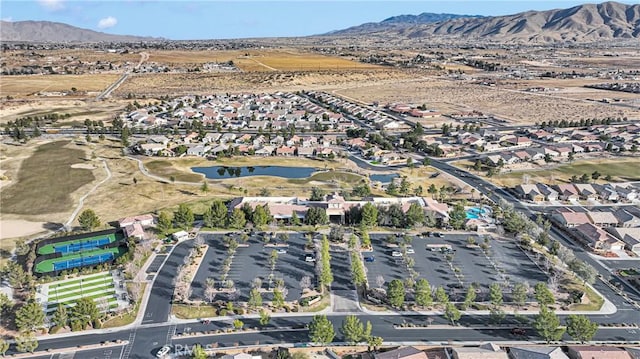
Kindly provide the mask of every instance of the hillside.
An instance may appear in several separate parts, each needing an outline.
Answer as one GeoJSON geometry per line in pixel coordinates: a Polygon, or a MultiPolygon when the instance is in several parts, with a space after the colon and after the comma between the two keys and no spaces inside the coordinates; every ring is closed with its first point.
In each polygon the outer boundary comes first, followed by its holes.
{"type": "Polygon", "coordinates": [[[480,39],[503,42],[535,42],[539,43],[560,42],[594,42],[613,39],[640,39],[640,4],[630,5],[613,2],[606,2],[599,4],[585,4],[566,9],[559,9],[544,11],[528,11],[512,15],[491,17],[460,17],[432,23],[415,23],[412,17],[403,16],[395,17],[396,21],[367,24],[331,33],[335,36],[374,36],[389,40],[438,38],[459,39],[480,39]],[[356,33],[353,29],[360,29],[356,33]]]}
{"type": "Polygon", "coordinates": [[[330,35],[365,35],[373,31],[384,31],[392,29],[397,29],[409,27],[415,25],[427,24],[466,17],[472,18],[481,17],[476,15],[439,14],[435,13],[422,13],[418,15],[402,15],[390,17],[380,22],[375,23],[373,22],[351,27],[346,29],[331,32],[330,35]]]}
{"type": "Polygon", "coordinates": [[[43,21],[20,21],[14,22],[0,21],[0,37],[3,42],[98,42],[132,42],[161,40],[156,38],[135,36],[117,35],[109,34],[76,27],[62,23],[43,21]]]}

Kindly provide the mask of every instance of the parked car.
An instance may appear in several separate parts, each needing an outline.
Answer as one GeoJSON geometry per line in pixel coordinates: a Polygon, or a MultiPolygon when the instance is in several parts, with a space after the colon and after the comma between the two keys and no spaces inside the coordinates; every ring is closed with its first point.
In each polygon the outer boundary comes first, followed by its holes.
{"type": "Polygon", "coordinates": [[[164,346],[156,353],[156,357],[159,358],[163,358],[168,354],[171,349],[171,347],[169,346],[164,346]]]}
{"type": "Polygon", "coordinates": [[[513,335],[522,336],[526,335],[526,330],[522,328],[514,328],[511,330],[511,334],[513,335]]]}
{"type": "Polygon", "coordinates": [[[394,251],[391,253],[392,257],[401,257],[402,255],[402,253],[398,251],[394,251]]]}
{"type": "Polygon", "coordinates": [[[278,254],[285,254],[287,253],[287,249],[285,248],[278,248],[277,251],[278,254]]]}
{"type": "Polygon", "coordinates": [[[415,250],[412,248],[407,248],[406,251],[407,254],[415,254],[415,250]]]}
{"type": "Polygon", "coordinates": [[[306,256],[305,254],[305,261],[308,262],[315,262],[316,260],[315,256],[311,254],[307,254],[306,256]]]}
{"type": "Polygon", "coordinates": [[[430,237],[432,234],[432,232],[428,231],[426,232],[422,232],[421,235],[423,236],[430,237]]]}
{"type": "Polygon", "coordinates": [[[372,256],[366,256],[365,258],[364,256],[364,261],[367,262],[374,262],[375,260],[376,259],[372,256]]]}
{"type": "Polygon", "coordinates": [[[442,237],[442,233],[438,232],[434,232],[433,235],[435,237],[442,237]]]}

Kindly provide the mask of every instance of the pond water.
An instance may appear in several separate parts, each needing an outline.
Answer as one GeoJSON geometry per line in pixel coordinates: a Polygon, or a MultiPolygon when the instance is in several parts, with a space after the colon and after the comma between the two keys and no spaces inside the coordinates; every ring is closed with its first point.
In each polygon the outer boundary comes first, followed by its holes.
{"type": "Polygon", "coordinates": [[[399,174],[395,173],[392,173],[388,174],[373,174],[369,176],[369,177],[371,181],[375,181],[383,183],[389,183],[394,179],[399,177],[399,174]]]}
{"type": "Polygon", "coordinates": [[[273,176],[293,179],[310,177],[318,169],[311,167],[296,167],[274,166],[243,166],[239,167],[217,166],[211,166],[209,167],[193,167],[192,170],[197,173],[202,173],[209,179],[220,179],[235,178],[253,176],[273,176]]]}

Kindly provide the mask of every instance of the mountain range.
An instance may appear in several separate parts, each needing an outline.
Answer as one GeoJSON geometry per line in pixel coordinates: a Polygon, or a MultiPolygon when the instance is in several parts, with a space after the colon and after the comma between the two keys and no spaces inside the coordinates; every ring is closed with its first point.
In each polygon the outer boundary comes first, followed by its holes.
{"type": "MultiPolygon", "coordinates": [[[[628,5],[615,2],[607,2],[599,4],[586,4],[564,9],[558,9],[543,11],[528,11],[506,16],[487,16],[423,13],[419,15],[402,15],[391,17],[376,23],[368,23],[328,33],[320,36],[341,38],[345,39],[367,37],[382,41],[425,40],[435,41],[441,39],[466,41],[483,40],[499,42],[544,43],[571,42],[589,43],[615,39],[640,40],[640,4],[628,5]]],[[[66,24],[46,21],[25,21],[13,22],[1,21],[0,26],[0,39],[4,42],[14,41],[23,42],[131,42],[165,40],[157,38],[119,35],[114,35],[75,27],[66,24]]]]}
{"type": "Polygon", "coordinates": [[[402,16],[388,19],[378,23],[371,23],[329,33],[328,36],[370,36],[391,41],[401,39],[431,39],[442,38],[466,40],[482,39],[500,42],[535,42],[539,43],[560,42],[594,42],[611,39],[640,39],[640,4],[628,5],[615,2],[607,2],[599,4],[585,4],[569,8],[544,11],[530,11],[504,16],[482,17],[457,17],[434,22],[419,22],[413,17],[402,16]]]}
{"type": "Polygon", "coordinates": [[[161,40],[158,38],[122,35],[114,35],[76,27],[63,23],[44,21],[18,21],[14,22],[6,21],[0,21],[0,39],[4,42],[53,42],[57,43],[68,42],[133,42],[161,40]]]}

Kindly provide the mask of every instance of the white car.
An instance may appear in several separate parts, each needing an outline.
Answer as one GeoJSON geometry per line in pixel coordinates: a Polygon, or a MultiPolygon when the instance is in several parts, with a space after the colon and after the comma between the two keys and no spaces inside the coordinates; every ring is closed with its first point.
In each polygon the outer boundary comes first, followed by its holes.
{"type": "Polygon", "coordinates": [[[407,254],[415,254],[415,250],[412,248],[407,248],[406,251],[407,254]]]}
{"type": "Polygon", "coordinates": [[[159,358],[163,358],[168,354],[171,349],[171,347],[169,346],[164,346],[156,353],[156,357],[159,358]]]}
{"type": "Polygon", "coordinates": [[[285,248],[278,248],[277,251],[278,254],[285,254],[287,253],[287,249],[285,248]]]}
{"type": "Polygon", "coordinates": [[[402,253],[398,251],[393,251],[391,255],[393,256],[391,257],[401,257],[402,255],[402,253]]]}
{"type": "Polygon", "coordinates": [[[308,262],[315,262],[316,260],[315,256],[309,254],[305,256],[305,261],[308,262]]]}

